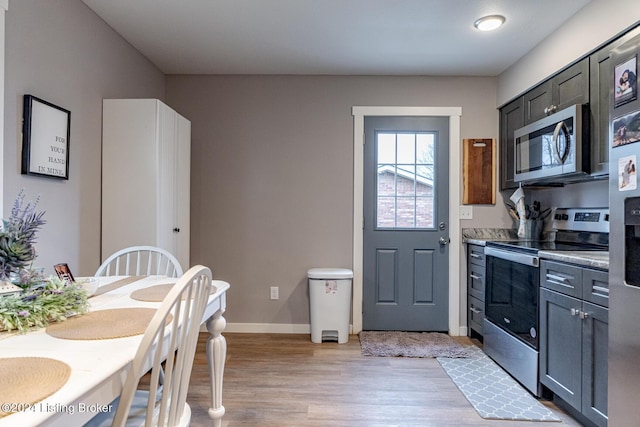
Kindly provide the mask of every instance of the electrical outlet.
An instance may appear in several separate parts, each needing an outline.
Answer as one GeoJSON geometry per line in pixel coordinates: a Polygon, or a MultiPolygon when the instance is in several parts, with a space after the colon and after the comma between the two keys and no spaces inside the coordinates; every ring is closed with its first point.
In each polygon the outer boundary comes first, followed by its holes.
{"type": "Polygon", "coordinates": [[[270,287],[270,299],[273,300],[278,300],[279,298],[279,287],[275,286],[271,286],[273,287],[270,287]]]}
{"type": "Polygon", "coordinates": [[[473,210],[472,206],[460,206],[459,209],[459,216],[461,220],[468,220],[473,219],[473,210]]]}

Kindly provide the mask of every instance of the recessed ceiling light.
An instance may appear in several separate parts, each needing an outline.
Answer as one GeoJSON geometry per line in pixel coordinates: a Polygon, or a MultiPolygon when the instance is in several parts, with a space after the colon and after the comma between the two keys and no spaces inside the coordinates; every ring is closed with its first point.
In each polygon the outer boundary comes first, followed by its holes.
{"type": "Polygon", "coordinates": [[[474,22],[474,26],[478,29],[482,31],[489,31],[494,30],[500,27],[505,21],[505,17],[501,15],[490,15],[481,18],[474,22]]]}

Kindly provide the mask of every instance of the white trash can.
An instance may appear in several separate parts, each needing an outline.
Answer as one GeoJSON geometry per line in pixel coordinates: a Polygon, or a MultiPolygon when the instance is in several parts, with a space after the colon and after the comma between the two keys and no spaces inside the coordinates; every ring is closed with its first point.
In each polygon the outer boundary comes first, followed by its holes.
{"type": "Polygon", "coordinates": [[[316,268],[308,270],[310,301],[311,340],[315,343],[321,343],[325,341],[336,341],[340,343],[347,343],[349,338],[349,325],[351,306],[351,291],[353,274],[352,270],[340,268],[316,268]]]}

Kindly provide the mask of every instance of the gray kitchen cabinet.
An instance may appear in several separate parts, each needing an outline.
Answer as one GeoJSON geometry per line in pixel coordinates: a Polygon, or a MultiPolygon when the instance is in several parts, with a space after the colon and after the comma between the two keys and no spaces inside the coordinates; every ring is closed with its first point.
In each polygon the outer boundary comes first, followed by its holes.
{"type": "Polygon", "coordinates": [[[553,113],[575,104],[584,104],[589,102],[589,58],[584,58],[544,82],[533,89],[524,94],[524,110],[525,114],[524,119],[525,124],[533,122],[553,113]]]}
{"type": "Polygon", "coordinates": [[[607,426],[607,396],[608,308],[589,301],[608,305],[608,287],[607,272],[544,260],[541,263],[540,313],[540,382],[564,401],[597,426],[607,426]]]}
{"type": "Polygon", "coordinates": [[[500,191],[517,188],[519,183],[514,181],[515,158],[514,153],[514,131],[527,124],[574,104],[589,103],[589,58],[585,58],[537,86],[511,102],[500,109],[499,139],[500,153],[500,191]]]}
{"type": "Polygon", "coordinates": [[[616,48],[640,33],[640,28],[636,28],[594,52],[590,57],[590,105],[591,159],[591,176],[604,178],[608,176],[609,170],[609,115],[613,82],[611,55],[616,48]]]}
{"type": "Polygon", "coordinates": [[[500,158],[500,190],[514,189],[518,187],[518,183],[514,181],[515,164],[514,151],[514,131],[524,126],[524,97],[520,97],[500,109],[500,136],[499,140],[500,158]]]}
{"type": "Polygon", "coordinates": [[[604,177],[608,176],[609,170],[608,160],[609,158],[609,129],[608,125],[609,119],[609,105],[610,91],[612,83],[610,56],[612,51],[612,47],[606,47],[591,55],[590,62],[590,84],[591,88],[590,117],[591,149],[591,175],[596,177],[600,176],[604,177]]]}
{"type": "Polygon", "coordinates": [[[485,309],[485,287],[486,265],[486,259],[484,253],[484,247],[480,245],[467,244],[467,298],[468,314],[469,336],[473,331],[481,336],[483,335],[483,325],[485,309]]]}
{"type": "Polygon", "coordinates": [[[589,104],[590,138],[590,160],[591,178],[606,179],[609,172],[609,114],[612,97],[613,76],[612,71],[614,67],[610,60],[611,54],[616,48],[640,33],[640,25],[632,29],[603,45],[596,48],[577,62],[549,78],[509,103],[500,108],[499,140],[500,144],[500,190],[512,189],[518,186],[513,180],[514,170],[513,134],[514,130],[573,104],[589,104]]]}

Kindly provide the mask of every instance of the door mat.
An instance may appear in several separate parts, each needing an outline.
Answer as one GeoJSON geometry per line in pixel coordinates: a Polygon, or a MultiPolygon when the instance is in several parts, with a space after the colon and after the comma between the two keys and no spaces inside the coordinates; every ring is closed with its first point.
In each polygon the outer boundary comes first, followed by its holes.
{"type": "Polygon", "coordinates": [[[503,370],[478,347],[470,346],[471,357],[463,359],[437,358],[438,362],[482,418],[501,420],[543,421],[561,421],[556,415],[543,405],[503,370]]]}
{"type": "Polygon", "coordinates": [[[443,333],[427,332],[374,331],[362,331],[359,335],[360,339],[362,356],[395,357],[436,358],[436,357],[459,358],[469,357],[470,354],[466,346],[461,345],[449,336],[443,333]]]}

